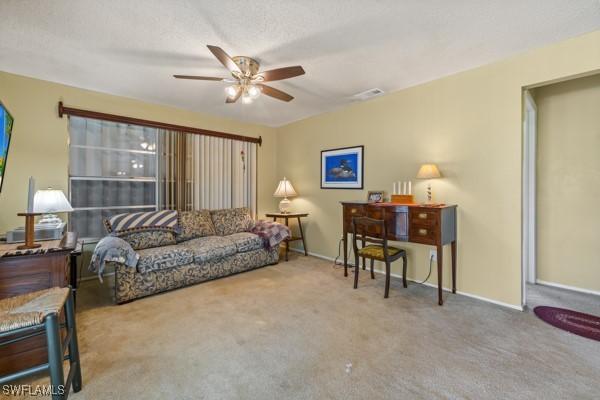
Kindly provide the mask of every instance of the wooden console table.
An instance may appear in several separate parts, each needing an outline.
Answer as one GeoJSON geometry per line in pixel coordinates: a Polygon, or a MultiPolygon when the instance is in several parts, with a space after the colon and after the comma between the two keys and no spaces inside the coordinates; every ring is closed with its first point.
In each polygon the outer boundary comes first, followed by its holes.
{"type": "MultiPolygon", "coordinates": [[[[76,249],[77,241],[76,233],[68,232],[62,240],[40,241],[41,247],[32,250],[30,254],[16,255],[6,255],[15,251],[18,244],[0,244],[0,298],[5,298],[57,286],[64,287],[69,285],[69,264],[71,252],[76,249]]],[[[33,337],[16,343],[0,347],[0,376],[47,362],[46,340],[44,335],[33,337]]]]}
{"type": "Polygon", "coordinates": [[[293,236],[285,240],[285,261],[288,261],[289,243],[291,241],[301,240],[302,242],[305,255],[306,256],[308,255],[305,241],[304,234],[301,222],[301,217],[307,217],[309,213],[270,213],[265,216],[271,218],[272,217],[275,222],[278,218],[285,219],[285,225],[289,227],[289,218],[296,218],[298,222],[298,225],[300,233],[300,237],[293,236]]]}
{"type": "MultiPolygon", "coordinates": [[[[442,289],[443,245],[451,244],[452,284],[452,293],[456,293],[456,274],[457,242],[456,205],[431,206],[415,204],[408,205],[391,203],[370,203],[361,201],[341,202],[343,209],[343,233],[344,265],[346,270],[347,264],[348,234],[352,233],[352,217],[367,216],[372,218],[385,220],[389,240],[422,244],[435,246],[437,250],[438,297],[438,304],[443,305],[442,289]]],[[[369,232],[376,236],[381,236],[381,232],[369,232]]]]}

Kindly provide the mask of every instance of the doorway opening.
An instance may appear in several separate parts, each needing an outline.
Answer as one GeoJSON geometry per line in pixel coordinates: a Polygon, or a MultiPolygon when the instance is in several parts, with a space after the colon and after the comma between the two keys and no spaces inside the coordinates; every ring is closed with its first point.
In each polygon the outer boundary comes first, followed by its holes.
{"type": "Polygon", "coordinates": [[[598,228],[600,224],[600,212],[594,205],[596,199],[600,197],[600,98],[600,74],[595,74],[528,88],[523,91],[522,233],[522,305],[528,308],[543,305],[574,309],[598,315],[600,311],[600,265],[595,255],[598,228]]]}

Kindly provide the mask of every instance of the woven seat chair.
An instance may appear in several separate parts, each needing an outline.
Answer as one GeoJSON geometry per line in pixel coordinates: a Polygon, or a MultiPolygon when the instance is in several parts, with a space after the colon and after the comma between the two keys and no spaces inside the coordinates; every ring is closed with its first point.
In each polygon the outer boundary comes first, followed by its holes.
{"type": "Polygon", "coordinates": [[[67,399],[71,385],[76,393],[81,389],[82,380],[76,329],[72,289],[55,287],[0,300],[0,347],[40,335],[46,334],[49,362],[0,377],[0,385],[4,384],[42,372],[49,372],[52,390],[52,400],[67,399]],[[66,381],[64,380],[63,360],[69,360],[70,368],[66,381]],[[60,311],[64,308],[65,314],[65,324],[61,324],[59,320],[60,311]],[[63,343],[60,331],[62,327],[66,327],[66,336],[63,343]],[[63,355],[68,346],[68,356],[63,355]]]}
{"type": "Polygon", "coordinates": [[[371,278],[374,279],[374,261],[377,260],[385,263],[386,269],[386,276],[384,298],[388,298],[389,294],[391,271],[391,262],[401,258],[403,259],[403,287],[407,287],[406,275],[407,273],[407,256],[405,250],[397,247],[388,246],[387,233],[387,228],[384,220],[375,219],[367,217],[353,217],[352,222],[353,229],[352,234],[353,247],[355,258],[354,290],[358,287],[359,265],[359,257],[370,259],[371,278]],[[358,248],[358,241],[362,242],[362,248],[358,248]]]}

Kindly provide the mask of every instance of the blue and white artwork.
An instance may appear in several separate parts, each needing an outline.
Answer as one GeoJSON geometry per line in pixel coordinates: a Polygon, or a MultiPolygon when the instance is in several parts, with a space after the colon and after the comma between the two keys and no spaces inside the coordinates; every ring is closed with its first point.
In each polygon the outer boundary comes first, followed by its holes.
{"type": "Polygon", "coordinates": [[[364,146],[353,147],[327,150],[321,151],[321,188],[348,189],[363,189],[363,156],[364,146]]]}

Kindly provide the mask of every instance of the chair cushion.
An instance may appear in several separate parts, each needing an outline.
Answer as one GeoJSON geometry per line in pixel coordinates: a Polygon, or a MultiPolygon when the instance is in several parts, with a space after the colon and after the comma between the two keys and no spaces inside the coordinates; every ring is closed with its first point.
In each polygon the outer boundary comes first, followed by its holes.
{"type": "Polygon", "coordinates": [[[235,208],[233,209],[224,209],[211,211],[211,216],[217,235],[224,236],[236,233],[250,231],[254,225],[250,210],[247,208],[235,208]]]}
{"type": "Polygon", "coordinates": [[[194,262],[199,264],[216,259],[223,258],[235,254],[237,251],[236,245],[232,241],[225,237],[219,236],[206,236],[208,237],[197,238],[182,243],[178,246],[182,246],[192,251],[194,262]]]}
{"type": "Polygon", "coordinates": [[[230,240],[234,243],[238,252],[246,252],[259,249],[263,247],[263,239],[259,236],[253,233],[247,232],[241,232],[226,236],[224,237],[230,240]]]}
{"type": "Polygon", "coordinates": [[[138,272],[143,273],[151,271],[162,270],[184,265],[191,264],[194,260],[194,254],[190,249],[180,245],[171,245],[145,249],[138,251],[140,257],[137,266],[138,272]]]}
{"type": "MultiPolygon", "coordinates": [[[[381,259],[385,259],[384,258],[383,246],[375,245],[368,245],[358,251],[359,256],[381,259]]],[[[388,255],[393,256],[403,251],[404,250],[394,247],[388,246],[388,255]]]]}
{"type": "Polygon", "coordinates": [[[195,211],[185,211],[179,212],[179,223],[180,233],[177,237],[177,241],[180,242],[196,238],[216,235],[216,233],[209,210],[199,210],[195,211]]]}
{"type": "Polygon", "coordinates": [[[3,333],[26,327],[37,325],[42,323],[47,315],[53,313],[59,313],[69,295],[69,289],[65,288],[53,287],[0,300],[0,333],[3,333]]]}

